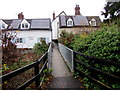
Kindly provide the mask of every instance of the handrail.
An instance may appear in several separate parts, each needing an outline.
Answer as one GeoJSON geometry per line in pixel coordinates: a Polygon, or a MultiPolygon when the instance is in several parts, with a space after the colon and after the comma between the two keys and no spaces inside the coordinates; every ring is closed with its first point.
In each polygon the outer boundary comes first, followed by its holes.
{"type": "Polygon", "coordinates": [[[34,76],[30,79],[20,86],[16,87],[16,90],[20,90],[24,89],[28,86],[35,81],[36,87],[37,88],[41,87],[40,84],[41,83],[43,82],[39,80],[41,79],[39,79],[40,76],[44,78],[45,74],[44,76],[45,72],[44,74],[43,70],[48,69],[47,62],[48,64],[48,58],[49,60],[48,56],[48,52],[49,53],[51,49],[50,50],[51,46],[51,43],[47,52],[45,52],[45,53],[40,59],[36,61],[31,64],[25,66],[21,68],[15,70],[9,73],[4,75],[1,77],[0,78],[2,81],[1,83],[0,81],[0,84],[3,82],[7,81],[16,76],[32,68],[34,68],[34,70],[35,76],[34,76]],[[42,61],[43,63],[43,64],[40,70],[39,69],[39,65],[42,61]],[[41,76],[42,73],[43,76],[41,76]]]}
{"type": "MultiPolygon", "coordinates": [[[[117,75],[115,75],[111,73],[109,73],[105,71],[103,71],[99,69],[94,67],[94,66],[86,64],[81,61],[77,59],[76,55],[77,55],[81,56],[87,60],[91,61],[89,62],[94,61],[94,65],[96,63],[100,63],[106,65],[110,65],[114,66],[118,68],[120,68],[120,63],[110,60],[102,59],[91,56],[84,55],[83,53],[79,52],[73,51],[73,56],[72,54],[73,58],[73,62],[74,72],[79,72],[80,74],[80,76],[86,77],[90,79],[90,81],[94,81],[92,82],[96,83],[102,87],[113,90],[113,88],[105,83],[104,81],[104,83],[99,81],[98,75],[101,75],[105,77],[108,82],[108,80],[111,81],[118,82],[119,84],[120,80],[120,77],[117,75]],[[85,69],[89,70],[90,73],[91,71],[90,75],[85,73],[86,72],[82,72],[78,67],[77,69],[77,65],[82,65],[85,69]],[[93,75],[95,72],[97,76],[93,76],[93,75]]],[[[67,50],[68,49],[69,51],[69,48],[65,46],[67,50]]],[[[62,54],[64,53],[62,52],[61,52],[62,54]]]]}
{"type": "Polygon", "coordinates": [[[31,64],[25,66],[21,68],[15,70],[9,73],[4,75],[1,77],[0,78],[2,81],[3,82],[0,82],[1,83],[6,81],[7,80],[8,80],[26,71],[34,67],[40,63],[45,57],[47,55],[47,51],[38,61],[34,62],[31,64]]]}
{"type": "Polygon", "coordinates": [[[111,65],[115,66],[119,68],[120,67],[120,63],[117,63],[113,61],[102,59],[94,57],[84,55],[83,53],[74,51],[74,72],[76,70],[81,73],[85,75],[84,76],[88,77],[90,79],[96,83],[100,85],[105,88],[112,89],[113,89],[113,88],[103,83],[98,80],[96,80],[93,76],[89,75],[87,75],[83,72],[78,69],[77,69],[76,65],[79,64],[86,68],[86,69],[90,70],[90,73],[92,71],[98,73],[96,74],[100,74],[106,77],[107,78],[108,78],[113,81],[120,82],[120,77],[117,76],[104,71],[102,71],[91,66],[87,65],[79,60],[77,60],[76,56],[77,54],[85,58],[86,60],[97,61],[97,63],[102,63],[111,65]]]}
{"type": "Polygon", "coordinates": [[[120,63],[119,63],[112,61],[104,59],[97,58],[92,56],[87,56],[80,52],[78,52],[74,51],[74,53],[78,54],[84,57],[85,59],[94,61],[101,62],[101,63],[113,65],[119,68],[120,68],[120,63]]]}
{"type": "Polygon", "coordinates": [[[39,77],[43,70],[44,70],[46,64],[47,64],[47,60],[41,69],[39,73],[40,74],[38,74],[31,79],[27,81],[16,89],[17,90],[21,90],[25,88],[27,87],[25,86],[28,86],[35,81],[37,77],[39,77]]]}
{"type": "Polygon", "coordinates": [[[112,74],[110,74],[106,72],[104,72],[100,70],[87,65],[77,60],[75,60],[76,62],[82,65],[88,69],[96,72],[104,75],[108,77],[107,78],[109,77],[115,79],[115,80],[120,82],[120,77],[116,76],[112,74]]]}

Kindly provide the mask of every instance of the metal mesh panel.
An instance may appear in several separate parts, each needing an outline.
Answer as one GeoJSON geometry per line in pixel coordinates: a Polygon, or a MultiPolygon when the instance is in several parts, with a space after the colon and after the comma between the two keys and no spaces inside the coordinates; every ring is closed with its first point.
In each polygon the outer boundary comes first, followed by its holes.
{"type": "Polygon", "coordinates": [[[72,72],[73,72],[73,50],[72,50],[65,46],[59,43],[59,50],[65,61],[72,72]]]}

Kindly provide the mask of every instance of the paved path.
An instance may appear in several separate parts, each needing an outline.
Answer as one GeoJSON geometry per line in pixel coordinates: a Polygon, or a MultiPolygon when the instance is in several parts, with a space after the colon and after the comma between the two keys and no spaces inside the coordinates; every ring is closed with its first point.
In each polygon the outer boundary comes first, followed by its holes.
{"type": "Polygon", "coordinates": [[[59,51],[58,50],[57,44],[53,43],[54,46],[53,47],[52,64],[53,71],[52,74],[54,78],[53,79],[48,86],[48,88],[81,88],[82,85],[81,85],[80,81],[77,80],[73,78],[72,74],[66,65],[59,51]]]}

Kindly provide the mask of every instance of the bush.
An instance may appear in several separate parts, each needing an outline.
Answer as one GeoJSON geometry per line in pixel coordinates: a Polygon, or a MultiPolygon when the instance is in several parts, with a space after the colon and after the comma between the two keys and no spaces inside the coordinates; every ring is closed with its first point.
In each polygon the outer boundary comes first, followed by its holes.
{"type": "MultiPolygon", "coordinates": [[[[95,32],[90,33],[89,35],[75,35],[71,38],[70,39],[74,41],[69,42],[68,41],[66,42],[70,45],[65,44],[66,40],[63,40],[63,44],[69,47],[75,51],[81,52],[86,55],[91,56],[97,57],[98,58],[105,59],[113,61],[120,63],[120,29],[119,27],[120,21],[116,21],[115,23],[112,23],[108,25],[104,25],[103,23],[103,27],[97,31],[95,32]]],[[[89,61],[91,60],[86,60],[86,59],[80,56],[77,56],[78,60],[79,58],[81,62],[85,63],[85,64],[93,67],[102,71],[104,71],[108,73],[110,73],[114,75],[119,76],[120,74],[120,69],[117,67],[111,65],[105,65],[101,63],[95,62],[89,61]]],[[[106,77],[102,76],[103,75],[96,74],[95,77],[98,80],[103,83],[105,83],[113,88],[120,88],[120,84],[116,82],[112,82],[111,80],[107,80],[106,77]]],[[[83,81],[85,86],[91,88],[100,88],[100,87],[90,82],[88,78],[84,77],[83,76],[83,81]]],[[[90,71],[83,66],[81,65],[77,65],[77,68],[81,71],[88,75],[92,75],[95,73],[90,71]]],[[[75,77],[78,77],[78,72],[76,72],[75,75],[75,77]]],[[[68,33],[66,37],[70,35],[68,33]]],[[[63,39],[65,39],[64,37],[63,39]]]]}
{"type": "Polygon", "coordinates": [[[75,51],[83,52],[85,54],[89,56],[94,56],[99,58],[108,59],[116,61],[120,61],[120,45],[119,47],[120,43],[120,33],[118,28],[117,25],[112,24],[111,26],[105,26],[100,30],[99,30],[94,33],[92,33],[87,36],[83,37],[75,38],[71,46],[75,51]]]}
{"type": "Polygon", "coordinates": [[[33,46],[33,51],[37,56],[38,57],[42,56],[48,49],[48,45],[46,44],[44,40],[40,41],[43,42],[41,44],[39,43],[35,44],[34,48],[33,46]]]}

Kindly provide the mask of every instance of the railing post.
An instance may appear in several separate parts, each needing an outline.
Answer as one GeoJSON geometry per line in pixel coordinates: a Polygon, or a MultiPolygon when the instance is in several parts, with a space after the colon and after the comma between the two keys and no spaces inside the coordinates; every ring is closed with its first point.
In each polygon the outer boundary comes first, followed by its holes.
{"type": "Polygon", "coordinates": [[[75,60],[76,58],[76,54],[73,50],[73,69],[75,73],[76,71],[76,69],[77,65],[75,60]]]}
{"type": "MultiPolygon", "coordinates": [[[[34,69],[35,76],[39,74],[39,64],[38,63],[35,67],[35,71],[34,69]]],[[[38,76],[35,81],[36,88],[38,88],[40,84],[40,78],[38,76]]]]}
{"type": "Polygon", "coordinates": [[[72,72],[74,72],[74,51],[72,49],[71,53],[72,51],[72,72]]]}

